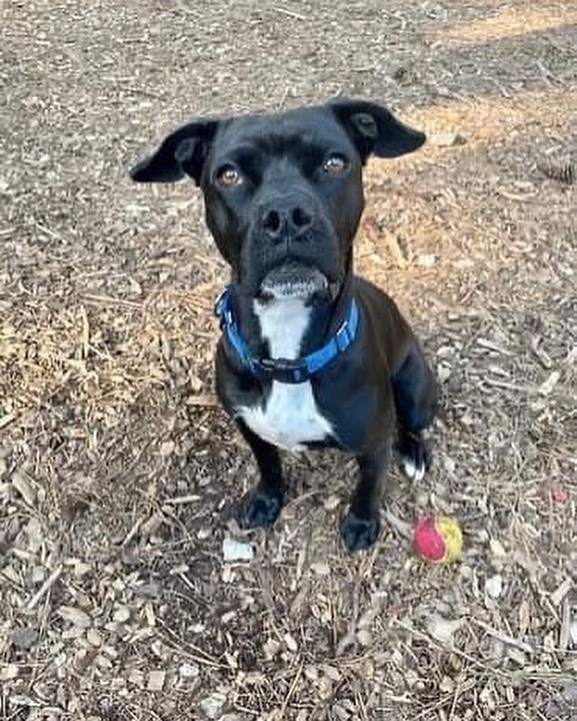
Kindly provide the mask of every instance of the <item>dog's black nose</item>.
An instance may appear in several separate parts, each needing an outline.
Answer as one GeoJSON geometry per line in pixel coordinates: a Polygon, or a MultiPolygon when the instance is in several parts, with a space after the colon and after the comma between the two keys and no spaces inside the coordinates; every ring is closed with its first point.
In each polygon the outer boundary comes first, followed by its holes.
{"type": "Polygon", "coordinates": [[[272,207],[265,210],[262,216],[262,228],[268,237],[273,241],[277,242],[287,238],[292,238],[297,239],[301,234],[312,226],[313,222],[313,210],[304,203],[300,203],[283,207],[272,207]]]}

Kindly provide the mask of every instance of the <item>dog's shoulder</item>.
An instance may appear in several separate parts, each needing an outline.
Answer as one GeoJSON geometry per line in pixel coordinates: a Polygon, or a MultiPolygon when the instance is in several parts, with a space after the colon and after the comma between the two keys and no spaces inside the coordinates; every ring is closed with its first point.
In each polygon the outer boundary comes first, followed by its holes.
{"type": "Polygon", "coordinates": [[[385,321],[400,329],[406,325],[406,324],[395,301],[383,290],[368,280],[360,276],[354,276],[352,290],[354,296],[359,304],[368,314],[379,322],[385,321]]]}

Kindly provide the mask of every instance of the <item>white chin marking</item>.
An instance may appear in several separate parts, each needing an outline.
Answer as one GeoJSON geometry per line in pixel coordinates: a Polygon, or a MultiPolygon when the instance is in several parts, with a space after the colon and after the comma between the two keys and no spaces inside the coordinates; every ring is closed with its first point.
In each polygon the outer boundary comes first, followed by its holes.
{"type": "Polygon", "coordinates": [[[415,482],[420,482],[424,478],[425,472],[425,465],[423,464],[417,466],[412,459],[404,457],[401,460],[401,464],[402,470],[406,477],[411,480],[415,482]]]}
{"type": "MultiPolygon", "coordinates": [[[[301,341],[308,327],[311,311],[305,304],[305,299],[291,293],[289,296],[275,298],[271,301],[263,303],[255,301],[254,310],[259,320],[262,336],[269,344],[271,358],[283,358],[291,360],[297,359],[300,354],[301,341]]],[[[294,288],[294,284],[287,284],[292,288],[294,288]]]]}

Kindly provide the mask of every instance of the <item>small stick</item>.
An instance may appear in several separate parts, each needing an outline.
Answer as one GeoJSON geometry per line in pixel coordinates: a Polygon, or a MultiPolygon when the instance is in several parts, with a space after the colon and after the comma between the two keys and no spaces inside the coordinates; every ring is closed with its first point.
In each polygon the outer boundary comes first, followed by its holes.
{"type": "Polygon", "coordinates": [[[514,356],[514,353],[507,350],[487,339],[480,337],[476,340],[477,345],[483,348],[494,351],[503,355],[510,356],[514,356]]]}
{"type": "Polygon", "coordinates": [[[518,640],[506,634],[500,632],[482,621],[475,619],[471,619],[475,624],[484,630],[490,635],[507,645],[516,647],[525,652],[530,654],[534,654],[534,649],[528,644],[518,640]]]}
{"type": "Polygon", "coordinates": [[[190,503],[196,502],[202,499],[202,496],[194,494],[170,498],[164,500],[162,504],[173,505],[182,505],[190,503]]]}
{"type": "Polygon", "coordinates": [[[302,20],[306,20],[306,17],[304,15],[284,9],[279,7],[275,7],[274,10],[279,13],[284,14],[295,19],[302,20]]]}
{"type": "Polygon", "coordinates": [[[87,359],[89,354],[90,348],[90,327],[87,313],[86,308],[82,305],[80,309],[82,325],[82,332],[81,336],[83,348],[83,355],[84,359],[87,359]]]}
{"type": "Polygon", "coordinates": [[[111,304],[122,305],[133,308],[141,309],[144,304],[135,302],[120,298],[116,298],[108,296],[99,295],[95,294],[85,294],[83,299],[89,302],[94,302],[98,303],[111,304]]]}
{"type": "Polygon", "coordinates": [[[13,413],[9,413],[0,418],[0,429],[2,429],[8,425],[16,419],[16,415],[13,413]]]}
{"type": "Polygon", "coordinates": [[[285,697],[279,715],[280,719],[284,719],[284,714],[293,695],[303,670],[304,663],[305,662],[301,661],[300,665],[295,675],[288,692],[285,697]]]}
{"type": "Polygon", "coordinates": [[[122,546],[125,547],[128,545],[137,534],[141,527],[143,523],[143,517],[139,517],[127,534],[122,543],[122,546]]]}
{"type": "Polygon", "coordinates": [[[55,569],[45,581],[37,592],[29,601],[26,606],[27,610],[32,610],[39,602],[42,598],[50,589],[59,578],[62,572],[62,564],[55,569]]]}

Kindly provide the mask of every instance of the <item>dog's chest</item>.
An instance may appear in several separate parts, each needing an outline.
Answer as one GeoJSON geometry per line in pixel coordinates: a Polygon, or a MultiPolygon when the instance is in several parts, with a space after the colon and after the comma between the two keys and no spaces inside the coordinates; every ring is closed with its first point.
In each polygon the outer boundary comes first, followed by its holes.
{"type": "MultiPolygon", "coordinates": [[[[237,413],[256,434],[265,440],[277,446],[292,450],[301,450],[306,443],[322,441],[333,434],[331,425],[318,410],[310,382],[290,384],[273,381],[271,391],[264,404],[258,403],[252,406],[242,406],[237,409],[237,413]]],[[[302,339],[308,327],[310,312],[301,299],[284,299],[271,301],[267,305],[255,303],[255,311],[260,321],[262,336],[268,341],[271,357],[293,360],[298,358],[302,339]]]]}

